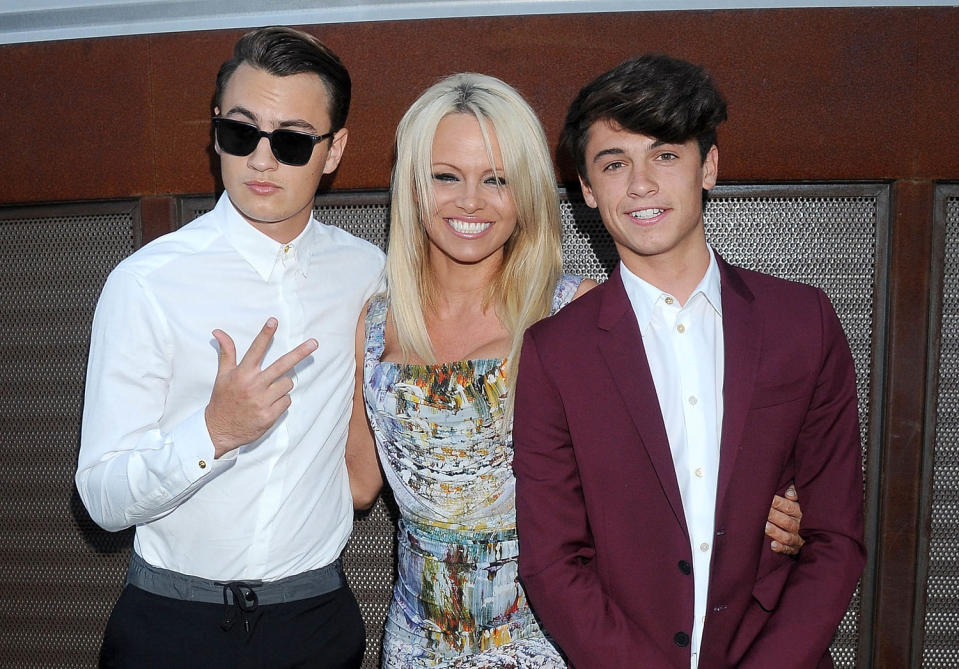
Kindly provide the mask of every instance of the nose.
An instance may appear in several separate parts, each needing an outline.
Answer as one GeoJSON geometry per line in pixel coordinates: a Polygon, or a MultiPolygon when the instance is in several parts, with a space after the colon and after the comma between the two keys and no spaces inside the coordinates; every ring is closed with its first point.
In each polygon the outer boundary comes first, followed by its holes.
{"type": "Polygon", "coordinates": [[[257,171],[266,171],[278,168],[278,162],[273,154],[268,137],[261,137],[255,149],[248,157],[248,165],[253,169],[257,171]]]}
{"type": "Polygon", "coordinates": [[[482,194],[477,184],[470,182],[464,182],[457,197],[457,206],[467,213],[472,213],[482,208],[484,203],[482,194]]]}
{"type": "Polygon", "coordinates": [[[658,192],[658,184],[650,170],[646,169],[642,166],[637,165],[633,167],[630,175],[629,190],[629,195],[635,197],[644,197],[658,192]]]}

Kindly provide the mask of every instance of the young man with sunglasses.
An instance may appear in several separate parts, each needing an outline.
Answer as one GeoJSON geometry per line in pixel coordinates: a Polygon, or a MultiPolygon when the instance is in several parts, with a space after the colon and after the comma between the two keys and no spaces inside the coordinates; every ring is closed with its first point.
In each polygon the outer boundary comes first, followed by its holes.
{"type": "Polygon", "coordinates": [[[518,371],[514,431],[519,568],[530,602],[550,634],[578,669],[832,667],[828,648],[864,566],[861,450],[855,372],[849,348],[835,312],[822,290],[731,266],[707,245],[703,215],[704,194],[716,185],[719,160],[715,129],[726,117],[726,102],[704,69],[664,55],[629,59],[584,87],[569,108],[562,139],[576,163],[586,203],[597,209],[619,252],[620,264],[605,283],[527,331],[518,371]],[[802,500],[804,546],[796,559],[770,550],[762,532],[770,497],[792,480],[802,500]]]}
{"type": "Polygon", "coordinates": [[[121,263],[107,279],[94,318],[76,487],[93,519],[108,531],[137,526],[127,582],[107,625],[100,666],[143,667],[359,667],[366,641],[358,606],[343,577],[339,556],[351,532],[353,509],[344,457],[353,388],[355,325],[363,304],[380,286],[383,254],[372,245],[312,219],[313,199],[322,176],[336,170],[346,145],[351,79],[339,59],[314,37],[287,28],[266,28],[244,35],[217,76],[213,124],[225,192],[212,212],[149,244],[121,263]]]}

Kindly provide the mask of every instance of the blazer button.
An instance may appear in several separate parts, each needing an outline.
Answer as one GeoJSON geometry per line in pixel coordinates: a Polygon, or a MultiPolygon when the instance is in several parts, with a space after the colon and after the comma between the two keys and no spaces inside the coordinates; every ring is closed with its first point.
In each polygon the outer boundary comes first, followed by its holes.
{"type": "Polygon", "coordinates": [[[679,570],[684,574],[689,575],[692,570],[691,564],[684,560],[680,560],[678,564],[679,570]]]}
{"type": "Polygon", "coordinates": [[[688,646],[690,639],[689,635],[684,632],[677,632],[674,636],[674,641],[677,646],[684,647],[688,646]]]}

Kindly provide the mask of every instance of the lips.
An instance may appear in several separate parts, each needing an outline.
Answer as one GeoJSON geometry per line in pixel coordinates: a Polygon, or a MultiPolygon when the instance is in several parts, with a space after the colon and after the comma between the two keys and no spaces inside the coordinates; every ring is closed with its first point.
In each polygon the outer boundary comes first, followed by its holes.
{"type": "Polygon", "coordinates": [[[280,186],[277,185],[270,182],[254,181],[249,181],[244,184],[252,191],[257,194],[267,195],[281,190],[280,186]]]}
{"type": "Polygon", "coordinates": [[[665,210],[656,208],[648,208],[646,209],[642,209],[629,212],[630,217],[639,220],[651,220],[663,214],[665,210]]]}
{"type": "Polygon", "coordinates": [[[483,220],[473,221],[454,218],[444,218],[448,225],[458,234],[468,236],[474,236],[479,235],[486,231],[493,225],[492,221],[483,220]]]}

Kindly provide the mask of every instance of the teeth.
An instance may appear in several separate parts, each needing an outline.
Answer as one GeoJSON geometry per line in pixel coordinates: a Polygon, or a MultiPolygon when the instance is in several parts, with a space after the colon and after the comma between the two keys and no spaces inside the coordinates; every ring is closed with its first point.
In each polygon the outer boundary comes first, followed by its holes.
{"type": "Polygon", "coordinates": [[[649,219],[657,216],[663,213],[664,210],[660,209],[645,209],[636,211],[630,213],[630,216],[637,219],[649,219]]]}
{"type": "Polygon", "coordinates": [[[461,234],[477,234],[482,232],[492,225],[492,223],[487,221],[481,222],[470,222],[452,218],[446,219],[447,223],[457,232],[461,234]]]}

